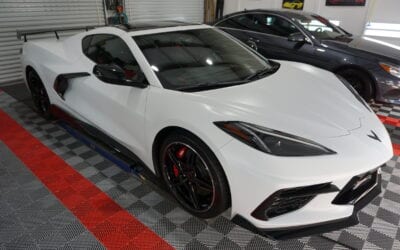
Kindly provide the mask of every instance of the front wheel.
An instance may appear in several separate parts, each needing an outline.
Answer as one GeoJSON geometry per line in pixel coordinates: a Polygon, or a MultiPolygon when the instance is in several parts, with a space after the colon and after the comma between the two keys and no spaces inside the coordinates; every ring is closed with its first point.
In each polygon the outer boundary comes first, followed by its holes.
{"type": "Polygon", "coordinates": [[[373,83],[370,78],[366,73],[356,70],[351,69],[347,69],[342,71],[338,72],[338,74],[348,81],[364,100],[369,101],[373,98],[373,94],[374,90],[373,87],[373,83]]]}
{"type": "Polygon", "coordinates": [[[228,186],[225,175],[218,161],[213,153],[202,141],[188,133],[177,133],[169,136],[165,139],[161,146],[159,157],[160,168],[162,176],[169,189],[179,203],[188,211],[198,217],[205,218],[211,218],[217,216],[228,208],[230,204],[230,196],[228,186]]]}
{"type": "Polygon", "coordinates": [[[39,76],[34,70],[30,70],[27,75],[28,86],[29,86],[35,110],[42,116],[46,119],[51,119],[51,115],[50,108],[51,104],[46,90],[39,76]]]}

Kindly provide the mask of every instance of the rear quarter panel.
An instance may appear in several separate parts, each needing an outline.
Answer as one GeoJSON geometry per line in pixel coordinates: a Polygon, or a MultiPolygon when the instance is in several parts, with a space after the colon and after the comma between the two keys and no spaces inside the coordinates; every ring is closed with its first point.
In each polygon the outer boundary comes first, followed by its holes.
{"type": "MultiPolygon", "coordinates": [[[[27,85],[26,73],[27,67],[32,67],[38,74],[45,86],[51,100],[53,100],[55,92],[53,90],[52,86],[58,74],[73,72],[77,70],[75,65],[81,54],[80,39],[81,35],[77,35],[63,40],[51,39],[34,40],[26,42],[23,46],[23,52],[21,57],[22,69],[25,82],[27,85]]],[[[78,70],[82,72],[82,69],[78,70]]]]}

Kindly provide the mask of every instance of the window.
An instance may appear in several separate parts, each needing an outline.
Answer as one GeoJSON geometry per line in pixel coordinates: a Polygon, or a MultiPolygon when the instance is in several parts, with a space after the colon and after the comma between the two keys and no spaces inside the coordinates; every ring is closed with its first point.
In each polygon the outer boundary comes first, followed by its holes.
{"type": "Polygon", "coordinates": [[[349,34],[347,33],[341,28],[333,24],[326,19],[320,16],[314,15],[303,15],[298,17],[297,16],[296,21],[312,34],[315,38],[322,40],[328,40],[341,39],[344,37],[348,36],[349,34]]]}
{"type": "Polygon", "coordinates": [[[262,32],[258,24],[259,23],[255,21],[255,16],[252,14],[244,14],[242,15],[234,16],[223,22],[217,25],[219,26],[231,28],[235,28],[240,29],[253,31],[262,32]]]}
{"type": "Polygon", "coordinates": [[[137,36],[132,37],[138,45],[165,89],[181,90],[193,87],[206,85],[212,87],[217,88],[227,83],[242,82],[247,84],[248,78],[261,70],[271,69],[269,62],[255,54],[251,51],[228,37],[218,30],[209,28],[210,29],[198,29],[137,36]]]}
{"type": "MultiPolygon", "coordinates": [[[[236,16],[231,18],[228,24],[233,24],[238,27],[233,27],[258,32],[265,33],[278,36],[287,37],[291,34],[299,31],[294,24],[290,22],[283,18],[271,15],[261,14],[243,14],[245,15],[236,16]]],[[[224,24],[220,25],[225,27],[224,24]]]]}
{"type": "Polygon", "coordinates": [[[133,56],[129,48],[123,40],[117,36],[105,34],[99,34],[85,37],[82,41],[82,48],[84,53],[87,57],[93,61],[98,64],[113,64],[117,65],[123,69],[125,73],[127,79],[135,80],[137,76],[140,69],[137,62],[133,56]]]}
{"type": "Polygon", "coordinates": [[[283,18],[277,16],[261,14],[257,14],[256,16],[255,14],[255,21],[261,30],[265,33],[267,33],[279,36],[287,37],[292,34],[295,33],[299,32],[299,31],[294,24],[287,20],[283,18]]]}
{"type": "Polygon", "coordinates": [[[216,25],[219,27],[226,28],[230,28],[239,29],[243,28],[240,23],[237,22],[236,19],[232,18],[228,18],[228,19],[221,22],[216,25]]]}
{"type": "Polygon", "coordinates": [[[86,36],[82,41],[82,45],[83,53],[86,54],[87,54],[87,51],[90,45],[91,39],[94,37],[92,36],[86,36]]]}

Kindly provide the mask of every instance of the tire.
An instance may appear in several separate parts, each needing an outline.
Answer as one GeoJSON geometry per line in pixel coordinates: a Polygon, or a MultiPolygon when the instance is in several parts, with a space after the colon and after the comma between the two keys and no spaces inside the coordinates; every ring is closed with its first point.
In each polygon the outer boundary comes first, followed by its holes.
{"type": "Polygon", "coordinates": [[[28,85],[30,90],[34,106],[35,111],[44,118],[48,120],[52,119],[51,111],[50,110],[51,104],[46,90],[39,76],[36,72],[36,71],[32,69],[28,71],[27,76],[28,85]]]}
{"type": "Polygon", "coordinates": [[[362,97],[368,102],[369,101],[374,98],[374,90],[373,83],[369,76],[365,73],[361,71],[352,69],[347,69],[339,72],[337,73],[349,82],[353,87],[360,95],[362,97]]]}
{"type": "Polygon", "coordinates": [[[228,184],[223,170],[214,154],[201,140],[187,132],[183,132],[170,134],[162,143],[160,147],[158,159],[160,172],[165,183],[169,190],[184,209],[196,216],[202,218],[212,218],[224,212],[230,205],[230,196],[228,184]]]}

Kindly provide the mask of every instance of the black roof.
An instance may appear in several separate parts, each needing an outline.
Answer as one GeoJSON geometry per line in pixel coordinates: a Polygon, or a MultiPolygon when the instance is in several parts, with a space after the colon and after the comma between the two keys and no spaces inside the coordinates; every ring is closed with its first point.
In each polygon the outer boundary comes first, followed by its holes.
{"type": "Polygon", "coordinates": [[[127,32],[134,31],[145,30],[161,28],[175,27],[182,26],[196,25],[196,23],[192,23],[180,21],[160,21],[154,22],[156,21],[151,21],[149,22],[137,22],[126,24],[117,25],[113,25],[113,27],[116,27],[121,29],[127,32]]]}
{"type": "Polygon", "coordinates": [[[250,10],[246,10],[229,14],[220,19],[219,21],[224,19],[227,18],[240,14],[250,13],[257,12],[269,13],[283,16],[289,18],[289,19],[294,18],[299,18],[307,16],[316,15],[316,14],[310,12],[291,10],[284,10],[272,9],[274,10],[268,9],[252,9],[250,10]]]}

